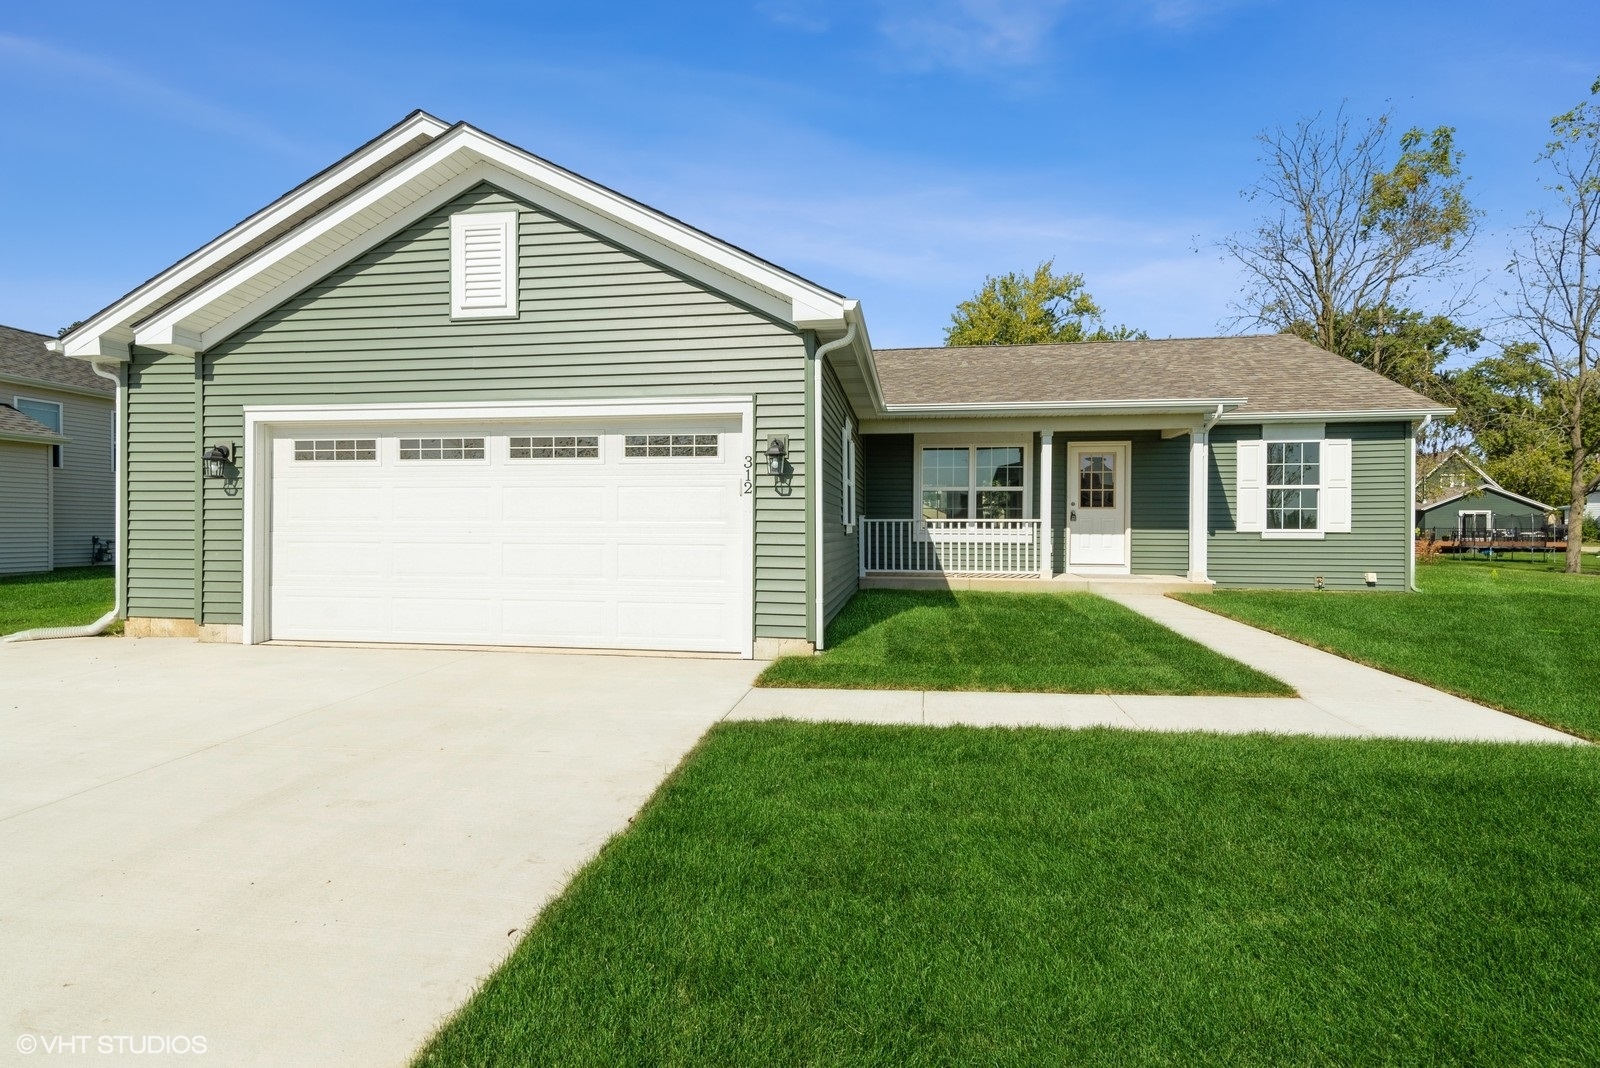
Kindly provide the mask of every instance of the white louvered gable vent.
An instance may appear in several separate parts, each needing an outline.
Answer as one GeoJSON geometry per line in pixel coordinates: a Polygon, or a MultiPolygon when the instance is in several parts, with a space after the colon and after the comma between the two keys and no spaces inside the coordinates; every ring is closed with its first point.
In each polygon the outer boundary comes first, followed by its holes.
{"type": "Polygon", "coordinates": [[[510,318],[519,315],[517,261],[518,215],[516,211],[486,213],[462,213],[451,216],[451,284],[452,318],[510,318]]]}

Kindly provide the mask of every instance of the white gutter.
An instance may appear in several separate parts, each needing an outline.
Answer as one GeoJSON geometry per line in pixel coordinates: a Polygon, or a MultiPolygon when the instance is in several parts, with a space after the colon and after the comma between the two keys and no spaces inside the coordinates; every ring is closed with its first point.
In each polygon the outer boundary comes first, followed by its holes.
{"type": "Polygon", "coordinates": [[[121,416],[125,403],[125,387],[119,373],[105,371],[102,361],[91,361],[90,366],[95,374],[116,384],[114,412],[114,490],[116,497],[114,516],[115,561],[114,566],[114,605],[110,611],[89,625],[68,627],[38,628],[0,637],[0,643],[7,643],[47,639],[90,637],[100,634],[119,618],[122,612],[123,578],[125,574],[125,549],[123,533],[124,506],[122,450],[125,446],[121,432],[121,416]]]}
{"type": "Polygon", "coordinates": [[[812,440],[808,447],[808,488],[813,494],[815,519],[814,572],[816,581],[815,602],[814,649],[819,652],[825,648],[825,625],[824,518],[825,494],[823,486],[824,471],[823,454],[823,390],[824,358],[831,352],[852,345],[857,335],[857,322],[847,316],[845,335],[819,347],[814,354],[812,440]]]}
{"type": "Polygon", "coordinates": [[[1228,412],[1221,421],[1231,423],[1269,423],[1310,421],[1405,420],[1421,419],[1426,420],[1451,415],[1456,409],[1445,407],[1408,409],[1317,410],[1292,412],[1228,412]]]}
{"type": "Polygon", "coordinates": [[[1140,401],[1124,400],[1081,402],[1008,402],[909,404],[887,404],[883,410],[889,415],[955,415],[1016,413],[1022,415],[1053,414],[1156,414],[1214,409],[1230,409],[1246,403],[1245,398],[1207,398],[1184,397],[1140,401]]]}

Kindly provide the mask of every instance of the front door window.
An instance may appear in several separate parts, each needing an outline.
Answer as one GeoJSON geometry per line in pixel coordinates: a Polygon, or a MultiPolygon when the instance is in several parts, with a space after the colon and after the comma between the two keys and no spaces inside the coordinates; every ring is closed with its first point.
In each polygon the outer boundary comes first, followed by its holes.
{"type": "Polygon", "coordinates": [[[1085,509],[1116,507],[1116,453],[1081,453],[1079,457],[1078,480],[1078,507],[1085,509]]]}

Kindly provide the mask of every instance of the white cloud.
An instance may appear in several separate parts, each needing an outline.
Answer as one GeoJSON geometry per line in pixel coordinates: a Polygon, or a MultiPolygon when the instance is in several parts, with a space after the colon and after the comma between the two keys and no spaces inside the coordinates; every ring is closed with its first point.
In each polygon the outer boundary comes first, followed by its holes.
{"type": "Polygon", "coordinates": [[[804,32],[816,34],[825,32],[832,27],[832,20],[825,11],[825,5],[815,0],[763,0],[755,6],[759,12],[775,23],[804,32]]]}
{"type": "Polygon", "coordinates": [[[888,3],[877,28],[909,64],[919,68],[948,67],[975,73],[999,67],[1031,66],[1043,59],[1050,37],[1068,7],[1066,0],[935,0],[929,3],[888,3]]]}
{"type": "Polygon", "coordinates": [[[0,67],[15,72],[28,67],[47,75],[47,84],[55,83],[75,87],[89,85],[108,91],[107,100],[133,105],[174,122],[225,135],[276,153],[303,157],[307,155],[306,147],[250,116],[170,86],[141,73],[88,54],[71,51],[28,38],[0,33],[0,67]]]}

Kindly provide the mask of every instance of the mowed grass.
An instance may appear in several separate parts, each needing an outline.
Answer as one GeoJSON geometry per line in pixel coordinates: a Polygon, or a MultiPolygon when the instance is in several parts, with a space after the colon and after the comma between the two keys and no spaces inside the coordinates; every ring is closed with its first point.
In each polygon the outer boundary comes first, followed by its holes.
{"type": "Polygon", "coordinates": [[[1181,597],[1187,602],[1339,654],[1595,740],[1600,740],[1600,576],[1561,574],[1558,564],[1475,561],[1452,561],[1417,566],[1419,594],[1345,592],[1225,591],[1181,597]]]}
{"type": "Polygon", "coordinates": [[[79,567],[34,574],[0,577],[0,635],[43,627],[76,626],[93,622],[112,608],[114,601],[114,573],[111,567],[79,567]]]}
{"type": "Polygon", "coordinates": [[[1592,749],[1092,731],[903,728],[775,723],[718,726],[622,836],[612,841],[545,912],[505,964],[417,1058],[420,1066],[653,1065],[1591,1065],[1600,1061],[1600,754],[1592,749]]]}
{"type": "Polygon", "coordinates": [[[859,591],[828,628],[827,648],[819,656],[782,658],[756,680],[760,686],[1142,694],[1293,694],[1282,682],[1203,647],[1111,601],[1093,595],[868,589],[859,591]]]}

